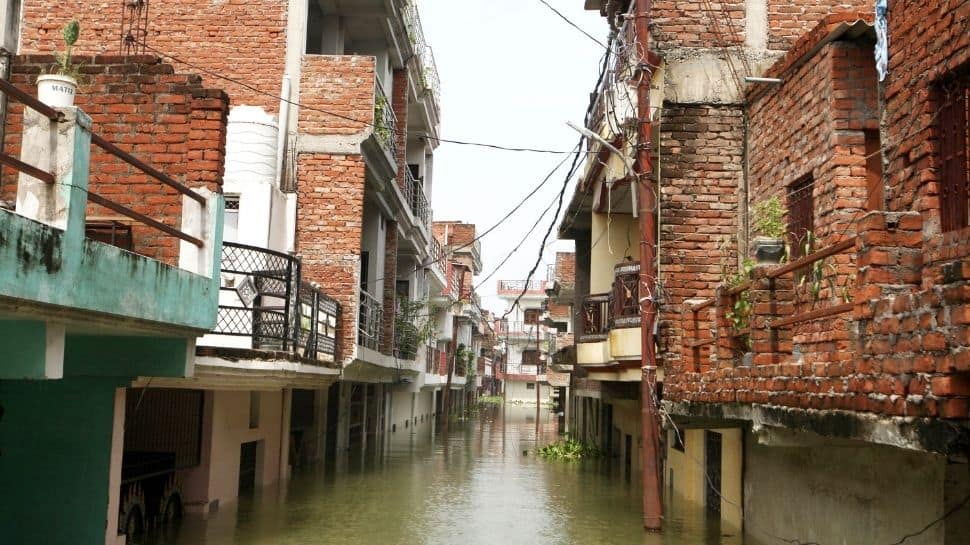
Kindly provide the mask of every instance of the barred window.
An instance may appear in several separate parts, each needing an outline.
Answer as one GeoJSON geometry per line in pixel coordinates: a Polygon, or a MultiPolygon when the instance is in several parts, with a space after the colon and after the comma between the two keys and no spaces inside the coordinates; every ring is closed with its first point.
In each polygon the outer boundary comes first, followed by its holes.
{"type": "Polygon", "coordinates": [[[788,214],[788,231],[790,239],[791,260],[796,259],[810,253],[811,240],[814,229],[814,200],[813,196],[814,180],[810,174],[801,178],[789,186],[787,202],[788,214]]]}
{"type": "Polygon", "coordinates": [[[968,226],[968,207],[970,207],[970,131],[967,124],[970,119],[970,70],[964,70],[960,76],[949,80],[940,85],[937,93],[938,103],[937,122],[940,138],[939,142],[940,160],[939,180],[941,211],[941,227],[943,231],[959,230],[968,226]]]}

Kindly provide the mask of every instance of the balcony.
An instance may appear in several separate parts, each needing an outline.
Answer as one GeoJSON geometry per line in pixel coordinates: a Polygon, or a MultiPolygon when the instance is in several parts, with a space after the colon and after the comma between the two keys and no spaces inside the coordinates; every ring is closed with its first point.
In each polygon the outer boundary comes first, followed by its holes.
{"type": "Polygon", "coordinates": [[[410,169],[406,169],[406,178],[404,190],[405,199],[418,225],[423,226],[429,234],[431,232],[431,225],[432,215],[430,205],[425,194],[422,180],[414,177],[410,169]]]}
{"type": "Polygon", "coordinates": [[[297,258],[286,254],[252,246],[226,242],[223,247],[221,266],[222,282],[217,324],[213,334],[245,339],[238,348],[290,354],[309,364],[331,364],[335,362],[336,329],[339,304],[316,287],[301,281],[300,263],[297,258]]]}
{"type": "Polygon", "coordinates": [[[421,90],[431,97],[436,112],[440,107],[440,79],[433,52],[426,39],[416,4],[409,0],[404,10],[404,19],[409,38],[419,67],[418,76],[421,90]]]}
{"type": "Polygon", "coordinates": [[[592,294],[584,298],[581,314],[581,330],[576,350],[577,363],[581,365],[610,365],[616,362],[640,360],[640,356],[639,263],[627,262],[615,265],[613,286],[609,293],[592,294]]]}
{"type": "Polygon", "coordinates": [[[502,280],[498,281],[498,296],[508,296],[517,297],[524,292],[526,296],[534,296],[545,297],[546,280],[542,279],[533,279],[528,282],[524,280],[502,280]]]}
{"type": "Polygon", "coordinates": [[[375,297],[364,290],[360,290],[360,300],[358,326],[358,344],[371,350],[378,351],[381,343],[383,328],[383,306],[380,300],[375,297]]]}
{"type": "Polygon", "coordinates": [[[375,125],[374,134],[384,150],[393,158],[397,158],[397,128],[398,122],[390,100],[384,92],[379,82],[375,82],[375,107],[374,115],[375,125]]]}
{"type": "Polygon", "coordinates": [[[0,308],[6,318],[0,331],[21,344],[0,368],[0,378],[61,379],[67,373],[169,376],[184,376],[194,363],[186,356],[196,337],[212,327],[216,314],[217,280],[215,258],[218,254],[223,197],[205,189],[191,189],[97,135],[89,117],[78,108],[51,109],[4,80],[0,86],[12,106],[18,101],[26,105],[22,114],[21,159],[0,152],[0,162],[21,173],[15,183],[16,211],[0,210],[0,308]],[[171,215],[141,213],[101,195],[103,189],[97,182],[89,185],[92,145],[102,150],[104,162],[117,161],[113,168],[131,171],[155,197],[164,200],[181,218],[180,229],[164,223],[171,215]],[[97,205],[136,222],[139,233],[148,232],[174,252],[153,252],[143,244],[136,248],[147,255],[126,251],[87,236],[87,206],[97,205]],[[71,369],[74,364],[65,361],[65,342],[70,340],[75,361],[85,369],[71,369]],[[163,185],[182,195],[167,194],[163,185]]]}

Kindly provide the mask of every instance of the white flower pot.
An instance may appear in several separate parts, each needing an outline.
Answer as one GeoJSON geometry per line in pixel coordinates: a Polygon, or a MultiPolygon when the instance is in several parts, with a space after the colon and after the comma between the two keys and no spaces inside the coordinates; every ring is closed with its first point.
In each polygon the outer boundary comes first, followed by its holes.
{"type": "Polygon", "coordinates": [[[77,87],[77,80],[68,76],[52,74],[39,76],[37,80],[38,92],[38,99],[43,103],[52,107],[69,107],[74,105],[75,98],[77,87]]]}

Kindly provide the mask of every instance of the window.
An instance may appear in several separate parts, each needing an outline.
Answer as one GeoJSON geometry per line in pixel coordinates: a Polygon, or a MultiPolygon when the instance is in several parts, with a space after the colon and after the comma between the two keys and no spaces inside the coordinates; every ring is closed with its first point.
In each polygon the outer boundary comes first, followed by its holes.
{"type": "Polygon", "coordinates": [[[535,388],[535,383],[526,383],[526,389],[529,390],[534,390],[535,388]]]}
{"type": "Polygon", "coordinates": [[[523,350],[522,355],[522,363],[525,365],[537,365],[539,360],[538,355],[538,351],[534,350],[523,350]]]}
{"type": "Polygon", "coordinates": [[[814,182],[811,175],[807,175],[790,185],[787,199],[788,217],[788,230],[791,248],[791,259],[796,259],[810,253],[811,240],[814,229],[814,200],[813,196],[814,182]]]}
{"type": "Polygon", "coordinates": [[[223,237],[225,241],[234,242],[238,241],[239,212],[240,202],[240,197],[237,195],[225,195],[224,226],[224,235],[223,237]]]}
{"type": "Polygon", "coordinates": [[[960,76],[940,85],[938,96],[939,109],[937,113],[937,121],[940,137],[940,168],[939,172],[940,182],[941,225],[942,231],[951,231],[968,227],[968,207],[970,203],[970,133],[967,126],[970,121],[970,70],[966,70],[960,76]]]}
{"type": "Polygon", "coordinates": [[[537,324],[539,320],[540,309],[526,309],[524,312],[524,322],[527,324],[537,324]]]}

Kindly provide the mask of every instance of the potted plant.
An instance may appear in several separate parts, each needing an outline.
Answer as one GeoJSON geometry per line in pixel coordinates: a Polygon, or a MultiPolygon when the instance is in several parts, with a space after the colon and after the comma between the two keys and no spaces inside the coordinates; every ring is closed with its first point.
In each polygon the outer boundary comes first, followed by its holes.
{"type": "Polygon", "coordinates": [[[785,245],[784,241],[785,229],[784,217],[786,213],[786,209],[781,203],[778,197],[774,196],[755,204],[754,211],[754,222],[755,228],[759,235],[754,238],[753,244],[756,261],[762,264],[771,263],[775,264],[780,263],[785,254],[785,245]]]}
{"type": "Polygon", "coordinates": [[[69,107],[74,105],[79,76],[79,66],[73,63],[72,50],[79,36],[80,26],[78,20],[72,20],[63,27],[62,34],[65,44],[65,51],[61,53],[55,53],[56,63],[52,66],[51,73],[39,76],[37,81],[38,91],[38,100],[52,107],[69,107]]]}

